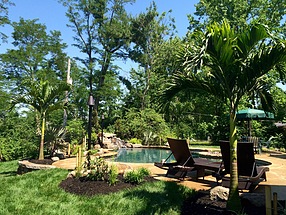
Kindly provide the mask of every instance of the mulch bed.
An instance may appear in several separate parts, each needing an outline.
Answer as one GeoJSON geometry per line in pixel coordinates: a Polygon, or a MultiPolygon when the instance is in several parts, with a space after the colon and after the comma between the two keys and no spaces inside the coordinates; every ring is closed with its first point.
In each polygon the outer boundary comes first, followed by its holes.
{"type": "MultiPolygon", "coordinates": [[[[199,191],[196,196],[192,197],[189,198],[184,201],[182,208],[182,215],[231,215],[236,213],[234,213],[226,210],[226,201],[219,201],[221,200],[214,201],[210,199],[209,192],[207,191],[199,191]]],[[[265,215],[266,211],[265,207],[256,207],[248,202],[246,201],[242,201],[243,213],[241,214],[254,215],[265,215]]]]}
{"type": "MultiPolygon", "coordinates": [[[[58,186],[63,189],[67,192],[79,195],[91,196],[101,194],[107,194],[120,191],[124,189],[133,188],[138,185],[127,183],[124,182],[122,173],[118,177],[118,181],[115,186],[111,186],[105,181],[95,181],[85,180],[85,178],[68,178],[62,181],[58,186]]],[[[197,195],[187,198],[183,203],[181,211],[181,215],[229,215],[234,214],[226,210],[226,201],[214,201],[210,200],[209,193],[208,191],[198,191],[197,195]]],[[[253,215],[265,215],[265,208],[258,208],[253,206],[246,202],[242,202],[244,209],[244,214],[253,215]]],[[[157,181],[153,177],[145,177],[145,182],[150,182],[157,181]]]]}
{"type": "MultiPolygon", "coordinates": [[[[62,181],[59,185],[59,186],[67,192],[79,195],[91,196],[101,194],[107,194],[116,192],[120,191],[124,189],[133,188],[139,185],[124,182],[123,175],[119,173],[118,178],[118,182],[114,185],[110,185],[105,181],[95,181],[87,180],[84,178],[68,178],[62,181]]],[[[145,177],[145,182],[153,182],[157,180],[152,177],[145,177]]]]}

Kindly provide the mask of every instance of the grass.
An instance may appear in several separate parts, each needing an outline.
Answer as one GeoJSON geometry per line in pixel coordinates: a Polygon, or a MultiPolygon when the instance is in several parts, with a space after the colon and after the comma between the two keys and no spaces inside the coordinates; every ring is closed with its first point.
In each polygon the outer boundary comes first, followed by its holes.
{"type": "Polygon", "coordinates": [[[133,189],[125,190],[115,193],[107,195],[99,195],[92,197],[79,196],[67,193],[58,187],[59,183],[66,178],[68,171],[60,169],[40,170],[20,175],[15,174],[18,166],[16,160],[11,162],[0,162],[0,179],[1,183],[0,190],[0,215],[14,214],[29,215],[37,214],[38,215],[46,214],[53,215],[83,215],[96,214],[104,215],[111,214],[115,215],[152,214],[169,214],[173,215],[180,214],[181,206],[183,201],[187,196],[191,195],[195,192],[177,183],[160,181],[153,183],[146,183],[133,189]]]}
{"type": "Polygon", "coordinates": [[[189,143],[189,147],[192,149],[207,149],[216,151],[219,150],[220,152],[220,148],[219,145],[212,145],[212,143],[208,141],[193,141],[189,143]]]}

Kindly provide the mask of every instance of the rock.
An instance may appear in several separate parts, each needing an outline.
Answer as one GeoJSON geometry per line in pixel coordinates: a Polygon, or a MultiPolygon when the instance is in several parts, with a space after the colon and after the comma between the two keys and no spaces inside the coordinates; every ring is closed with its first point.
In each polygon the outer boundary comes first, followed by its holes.
{"type": "Polygon", "coordinates": [[[132,144],[128,143],[125,143],[125,146],[128,148],[132,148],[132,144]]]}
{"type": "Polygon", "coordinates": [[[60,159],[65,159],[65,156],[63,152],[56,152],[54,156],[59,158],[60,159]]]}
{"type": "Polygon", "coordinates": [[[99,144],[95,144],[93,148],[93,149],[97,150],[95,149],[101,149],[101,146],[99,144]]]}
{"type": "Polygon", "coordinates": [[[74,178],[76,175],[76,171],[71,171],[70,173],[69,171],[67,178],[74,178]]]}
{"type": "Polygon", "coordinates": [[[229,189],[221,186],[218,186],[214,187],[212,190],[211,188],[210,195],[210,199],[213,200],[227,200],[228,198],[229,193],[229,189]]]}
{"type": "Polygon", "coordinates": [[[55,161],[59,161],[60,160],[59,157],[52,157],[51,160],[55,162],[55,161]]]}
{"type": "Polygon", "coordinates": [[[22,174],[36,170],[45,169],[57,168],[55,166],[42,164],[38,164],[32,163],[27,160],[20,160],[22,161],[18,161],[18,165],[17,174],[22,174]]]}
{"type": "Polygon", "coordinates": [[[142,146],[142,144],[132,144],[132,148],[141,148],[142,146]]]}

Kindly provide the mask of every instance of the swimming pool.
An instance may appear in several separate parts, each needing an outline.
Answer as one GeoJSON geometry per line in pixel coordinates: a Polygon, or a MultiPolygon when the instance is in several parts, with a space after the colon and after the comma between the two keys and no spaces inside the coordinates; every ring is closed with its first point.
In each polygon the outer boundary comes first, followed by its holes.
{"type": "MultiPolygon", "coordinates": [[[[166,159],[171,153],[171,151],[167,149],[151,148],[120,148],[117,155],[115,158],[111,159],[116,162],[120,162],[139,163],[150,163],[159,162],[163,159],[166,159]]],[[[175,160],[173,156],[169,157],[169,161],[175,160]]]]}

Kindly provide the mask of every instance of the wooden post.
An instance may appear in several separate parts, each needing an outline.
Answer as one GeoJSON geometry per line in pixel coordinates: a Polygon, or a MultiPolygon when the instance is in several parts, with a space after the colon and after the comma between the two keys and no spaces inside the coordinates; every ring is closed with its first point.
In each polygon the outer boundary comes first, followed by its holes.
{"type": "Polygon", "coordinates": [[[71,148],[71,144],[69,142],[68,144],[68,157],[70,157],[71,148]]]}
{"type": "Polygon", "coordinates": [[[275,191],[273,194],[273,215],[278,215],[278,211],[277,204],[278,206],[277,194],[275,191]]]}
{"type": "Polygon", "coordinates": [[[265,186],[265,201],[266,211],[266,215],[272,215],[272,199],[271,190],[271,186],[265,186]]]}
{"type": "Polygon", "coordinates": [[[76,171],[78,171],[78,167],[79,159],[79,153],[77,151],[76,158],[76,171]]]}
{"type": "Polygon", "coordinates": [[[81,171],[82,161],[82,148],[80,145],[79,150],[79,154],[78,152],[79,156],[79,162],[78,167],[79,171],[81,171]]]}

